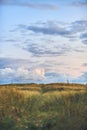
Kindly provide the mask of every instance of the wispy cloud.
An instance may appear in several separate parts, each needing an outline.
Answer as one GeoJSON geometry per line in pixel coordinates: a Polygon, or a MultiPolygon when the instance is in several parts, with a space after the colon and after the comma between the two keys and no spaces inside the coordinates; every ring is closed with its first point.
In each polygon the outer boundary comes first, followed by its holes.
{"type": "Polygon", "coordinates": [[[40,21],[38,24],[36,23],[29,25],[18,25],[19,29],[23,29],[27,31],[31,31],[35,33],[35,34],[39,34],[37,33],[45,35],[50,35],[57,36],[57,35],[62,37],[67,38],[72,41],[73,40],[75,39],[76,41],[76,38],[81,39],[82,37],[86,37],[87,36],[86,32],[87,34],[87,20],[78,20],[80,21],[76,21],[69,23],[63,23],[62,25],[62,22],[52,21],[48,21],[43,23],[43,22],[41,23],[40,21]]]}
{"type": "Polygon", "coordinates": [[[41,24],[41,22],[37,24],[38,23],[36,23],[32,25],[32,24],[28,26],[24,25],[20,25],[22,26],[18,25],[19,27],[24,29],[28,31],[31,31],[35,33],[41,33],[45,35],[58,35],[66,37],[68,37],[72,34],[74,33],[69,29],[69,26],[66,26],[66,24],[63,25],[61,21],[61,25],[58,21],[58,23],[54,21],[50,22],[52,21],[48,21],[44,23],[42,22],[41,24]]]}
{"type": "Polygon", "coordinates": [[[41,9],[45,10],[43,9],[50,10],[58,10],[60,8],[58,6],[49,4],[43,4],[37,3],[39,4],[29,3],[22,3],[19,5],[31,8],[41,9]]]}
{"type": "Polygon", "coordinates": [[[33,3],[28,2],[25,0],[24,2],[21,0],[22,1],[18,0],[0,0],[0,4],[7,5],[14,5],[26,7],[31,8],[45,10],[57,10],[60,8],[56,5],[52,4],[38,3],[33,2],[33,3]]]}
{"type": "Polygon", "coordinates": [[[79,7],[87,7],[87,0],[79,0],[81,1],[76,1],[72,3],[72,6],[79,7]]]}
{"type": "Polygon", "coordinates": [[[66,28],[61,28],[56,26],[52,27],[53,26],[45,27],[33,26],[29,26],[28,29],[37,33],[41,33],[51,35],[61,35],[66,36],[70,34],[71,32],[70,31],[65,29],[66,28]]]}
{"type": "Polygon", "coordinates": [[[52,46],[50,42],[50,46],[51,47],[47,46],[47,41],[46,44],[45,42],[43,46],[42,44],[40,45],[34,43],[30,44],[32,43],[28,43],[27,45],[24,45],[26,46],[21,49],[23,49],[31,53],[32,53],[33,56],[38,57],[48,57],[59,56],[63,55],[62,56],[66,54],[68,52],[72,50],[68,47],[70,46],[57,45],[59,46],[56,45],[56,47],[52,42],[52,46]]]}
{"type": "Polygon", "coordinates": [[[31,64],[36,64],[36,61],[34,61],[31,59],[32,60],[28,59],[30,60],[24,59],[20,59],[6,58],[0,58],[0,69],[7,68],[16,68],[21,66],[28,67],[28,66],[31,67],[33,65],[31,64]]]}

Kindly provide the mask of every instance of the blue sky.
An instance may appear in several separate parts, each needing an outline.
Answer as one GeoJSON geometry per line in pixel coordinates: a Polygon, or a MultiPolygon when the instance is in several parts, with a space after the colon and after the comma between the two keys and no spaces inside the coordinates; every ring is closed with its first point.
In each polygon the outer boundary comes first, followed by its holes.
{"type": "Polygon", "coordinates": [[[72,83],[87,83],[87,0],[42,0],[0,0],[0,84],[7,83],[32,83],[30,82],[39,83],[64,82],[67,82],[67,80],[72,83]]]}

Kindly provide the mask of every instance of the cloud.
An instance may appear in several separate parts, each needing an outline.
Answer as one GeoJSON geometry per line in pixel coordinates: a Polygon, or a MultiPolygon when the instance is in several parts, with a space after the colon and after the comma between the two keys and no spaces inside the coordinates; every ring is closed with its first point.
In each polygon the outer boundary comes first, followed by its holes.
{"type": "Polygon", "coordinates": [[[29,74],[30,76],[29,70],[23,67],[20,67],[16,69],[15,72],[15,77],[23,79],[29,79],[29,74]]]}
{"type": "Polygon", "coordinates": [[[70,35],[71,34],[73,33],[71,32],[69,32],[71,31],[67,29],[62,27],[56,26],[54,25],[53,27],[52,25],[46,26],[38,26],[30,25],[32,26],[28,26],[27,29],[32,31],[36,33],[41,33],[47,35],[58,35],[66,37],[70,35]]]}
{"type": "Polygon", "coordinates": [[[84,63],[83,66],[87,66],[87,63],[84,63]]]}
{"type": "Polygon", "coordinates": [[[87,7],[87,0],[79,0],[81,1],[76,1],[72,3],[72,6],[79,7],[87,7]]]}
{"type": "Polygon", "coordinates": [[[53,61],[46,61],[42,63],[40,60],[39,63],[35,62],[32,62],[29,60],[14,59],[8,58],[0,58],[0,83],[29,83],[33,82],[38,83],[43,83],[52,82],[63,81],[63,78],[61,74],[57,74],[57,72],[54,72],[54,67],[56,66],[52,64],[54,63],[53,62],[55,63],[57,67],[62,65],[62,63],[56,63],[56,61],[51,60],[53,61]]]}
{"type": "Polygon", "coordinates": [[[6,58],[0,58],[0,67],[1,69],[6,68],[16,68],[22,66],[27,67],[28,66],[32,66],[32,64],[37,64],[37,61],[35,61],[32,59],[27,60],[29,59],[20,59],[6,58]]]}
{"type": "Polygon", "coordinates": [[[22,67],[16,69],[14,68],[9,68],[11,67],[7,68],[0,69],[0,77],[6,78],[10,78],[21,77],[21,78],[24,77],[26,78],[28,75],[28,70],[22,67]]]}
{"type": "Polygon", "coordinates": [[[39,76],[44,77],[45,73],[45,70],[42,68],[36,68],[35,70],[34,68],[34,73],[39,76]]]}
{"type": "Polygon", "coordinates": [[[25,50],[31,53],[32,55],[33,56],[38,57],[55,56],[59,56],[67,54],[67,52],[72,51],[80,52],[84,52],[84,48],[80,48],[78,45],[78,48],[72,47],[69,46],[71,45],[66,43],[62,44],[67,40],[72,44],[73,40],[75,42],[81,41],[81,43],[86,44],[86,39],[82,39],[87,37],[87,20],[78,20],[76,21],[69,23],[65,23],[57,21],[50,21],[42,22],[40,21],[29,25],[25,25],[21,24],[16,26],[20,29],[19,30],[23,29],[24,30],[28,33],[31,34],[32,40],[29,39],[25,41],[22,45],[20,43],[20,47],[25,50]],[[55,39],[58,35],[58,40],[52,41],[47,41],[47,37],[51,37],[55,39]],[[66,40],[64,39],[61,41],[61,47],[60,44],[60,38],[67,38],[66,39],[66,40]],[[45,40],[41,40],[42,37],[44,37],[45,40]],[[67,44],[67,45],[65,45],[63,44],[67,44]]]}
{"type": "Polygon", "coordinates": [[[87,31],[87,20],[77,20],[79,21],[72,22],[71,25],[71,30],[74,32],[72,33],[77,33],[87,31]]]}
{"type": "Polygon", "coordinates": [[[42,23],[44,22],[39,22],[38,24],[36,23],[29,25],[18,25],[19,29],[21,29],[21,28],[27,31],[31,31],[35,33],[36,34],[40,33],[44,35],[48,35],[59,36],[70,39],[70,40],[74,39],[73,40],[80,37],[79,35],[80,35],[85,32],[86,34],[87,30],[87,20],[78,20],[80,21],[76,21],[71,23],[64,23],[56,21],[49,21],[42,23]]]}
{"type": "Polygon", "coordinates": [[[50,43],[50,47],[46,45],[48,44],[46,43],[42,44],[44,45],[40,44],[40,45],[32,43],[33,44],[29,43],[26,45],[24,45],[26,46],[21,49],[23,49],[31,53],[32,53],[33,56],[38,57],[48,57],[59,56],[64,55],[71,50],[70,49],[68,46],[59,45],[57,46],[58,45],[55,46],[52,42],[52,46],[50,43]]]}
{"type": "Polygon", "coordinates": [[[87,39],[87,33],[84,33],[80,35],[81,40],[82,39],[86,39],[85,38],[87,39]]]}
{"type": "Polygon", "coordinates": [[[38,81],[40,81],[44,79],[45,70],[42,68],[35,68],[31,70],[30,70],[27,68],[21,66],[17,68],[8,68],[0,69],[0,83],[3,83],[3,81],[6,81],[6,83],[10,82],[11,84],[11,81],[18,82],[20,83],[21,81],[21,83],[24,82],[34,81],[32,82],[40,80],[38,81]]]}
{"type": "Polygon", "coordinates": [[[41,81],[44,77],[45,73],[45,69],[39,66],[39,65],[40,64],[34,61],[28,60],[18,59],[4,58],[0,58],[0,83],[4,83],[4,82],[6,83],[17,82],[21,83],[19,82],[23,83],[21,82],[30,82],[34,81],[33,82],[38,80],[41,81]],[[37,65],[38,64],[38,67],[37,65]]]}
{"type": "Polygon", "coordinates": [[[57,10],[60,8],[56,5],[50,4],[46,4],[42,3],[44,4],[40,3],[32,3],[28,2],[25,0],[24,2],[21,0],[22,1],[18,0],[17,1],[15,0],[0,0],[0,4],[9,5],[14,5],[26,7],[31,8],[45,10],[57,10]]]}
{"type": "Polygon", "coordinates": [[[87,45],[87,32],[84,33],[83,32],[80,36],[80,40],[81,39],[83,44],[87,45]]]}
{"type": "Polygon", "coordinates": [[[19,59],[5,58],[0,58],[0,68],[2,69],[6,67],[8,68],[10,67],[14,67],[17,68],[15,67],[20,66],[20,64],[27,64],[29,62],[26,60],[19,59]]]}
{"type": "Polygon", "coordinates": [[[29,3],[24,4],[26,3],[21,4],[21,6],[23,6],[36,9],[51,10],[58,10],[60,8],[58,6],[49,4],[41,4],[37,3],[39,4],[29,3]]]}
{"type": "MultiPolygon", "coordinates": [[[[38,60],[34,62],[33,60],[32,62],[29,60],[14,59],[8,58],[0,58],[0,81],[1,85],[3,83],[32,83],[30,82],[38,83],[42,83],[59,82],[66,82],[67,78],[68,79],[72,82],[82,83],[86,82],[87,73],[84,73],[80,76],[79,77],[80,73],[79,74],[78,69],[73,69],[72,71],[69,69],[67,69],[67,63],[65,66],[64,62],[62,63],[58,62],[60,61],[56,59],[54,59],[54,57],[51,59],[45,59],[45,60],[43,63],[41,57],[39,61],[38,60]],[[76,76],[76,73],[78,73],[78,76],[76,76]],[[2,65],[1,63],[2,60],[2,65]],[[67,77],[64,76],[66,75],[67,77]]],[[[85,63],[84,62],[83,67],[86,67],[87,65],[87,63],[85,63]]]]}
{"type": "Polygon", "coordinates": [[[17,41],[18,40],[11,39],[7,39],[3,41],[7,42],[11,42],[12,43],[17,41]]]}
{"type": "Polygon", "coordinates": [[[5,69],[0,69],[0,75],[4,77],[5,75],[6,77],[11,75],[14,74],[14,70],[11,68],[3,68],[5,69]]]}
{"type": "Polygon", "coordinates": [[[84,52],[84,48],[77,48],[73,50],[76,52],[82,52],[83,53],[84,52]]]}
{"type": "Polygon", "coordinates": [[[86,45],[87,45],[87,40],[83,40],[82,42],[86,45]]]}

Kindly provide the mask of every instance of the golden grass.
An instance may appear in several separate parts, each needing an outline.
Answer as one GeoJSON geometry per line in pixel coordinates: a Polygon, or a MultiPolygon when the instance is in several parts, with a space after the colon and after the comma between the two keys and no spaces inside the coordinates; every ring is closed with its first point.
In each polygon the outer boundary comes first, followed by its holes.
{"type": "Polygon", "coordinates": [[[62,84],[56,84],[42,85],[38,85],[33,84],[29,85],[11,85],[1,86],[0,89],[0,130],[27,130],[24,128],[28,128],[28,130],[34,130],[32,129],[38,130],[64,130],[86,130],[87,128],[87,87],[86,85],[82,85],[62,84]],[[50,128],[48,129],[48,125],[50,128]]]}

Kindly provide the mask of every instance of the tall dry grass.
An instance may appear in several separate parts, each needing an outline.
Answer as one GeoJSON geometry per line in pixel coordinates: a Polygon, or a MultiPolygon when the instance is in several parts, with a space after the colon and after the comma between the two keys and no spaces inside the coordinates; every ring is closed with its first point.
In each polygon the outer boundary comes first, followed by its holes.
{"type": "MultiPolygon", "coordinates": [[[[53,88],[53,91],[51,86],[51,92],[50,90],[45,92],[46,91],[36,91],[36,89],[32,91],[22,89],[17,87],[6,86],[4,87],[0,87],[0,130],[86,130],[87,128],[87,93],[86,89],[84,90],[74,91],[76,90],[57,90],[55,92],[53,88]]],[[[42,85],[41,88],[43,87],[42,85]]]]}

